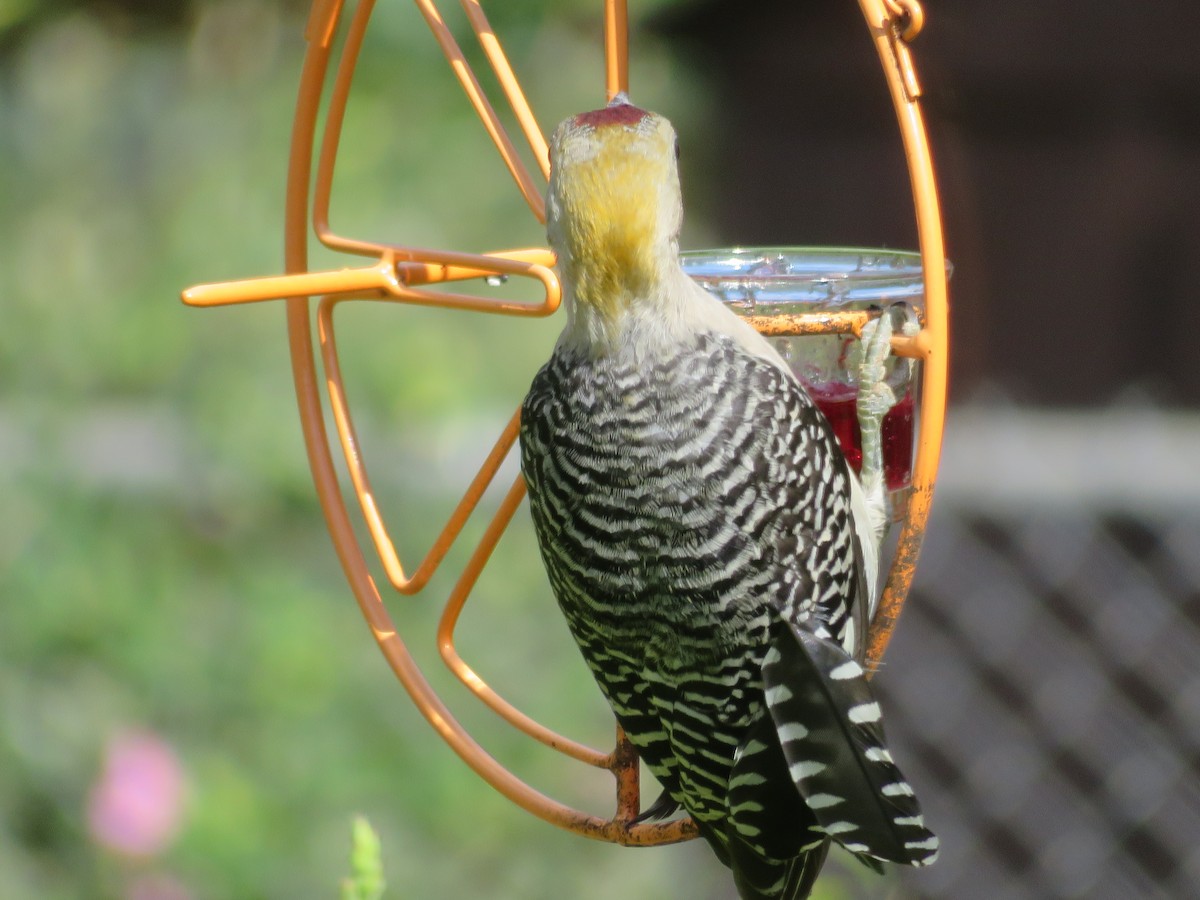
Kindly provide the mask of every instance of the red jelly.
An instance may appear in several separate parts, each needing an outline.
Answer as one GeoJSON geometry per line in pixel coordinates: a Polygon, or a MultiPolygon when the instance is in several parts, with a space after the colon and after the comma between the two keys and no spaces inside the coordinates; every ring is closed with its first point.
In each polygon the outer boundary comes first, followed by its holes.
{"type": "MultiPolygon", "coordinates": [[[[885,415],[882,424],[882,443],[885,479],[888,490],[895,491],[911,485],[913,456],[914,398],[910,388],[885,415]]],[[[815,385],[805,383],[810,395],[829,421],[847,459],[856,472],[860,470],[862,461],[861,433],[857,415],[856,388],[844,383],[830,383],[815,385]]]]}

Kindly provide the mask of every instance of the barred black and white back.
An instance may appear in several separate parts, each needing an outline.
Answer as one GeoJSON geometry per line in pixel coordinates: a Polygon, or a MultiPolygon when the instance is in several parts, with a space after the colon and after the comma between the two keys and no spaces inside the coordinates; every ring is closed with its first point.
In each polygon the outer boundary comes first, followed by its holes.
{"type": "Polygon", "coordinates": [[[849,501],[852,477],[825,421],[790,372],[744,350],[734,339],[712,332],[699,334],[670,360],[644,368],[637,355],[592,359],[562,347],[535,379],[522,411],[522,457],[537,532],[553,590],[588,664],[630,738],[673,800],[694,816],[721,858],[733,866],[745,897],[782,897],[785,884],[831,836],[865,857],[913,863],[931,862],[937,842],[923,827],[912,793],[890,760],[862,671],[853,660],[869,600],[849,501]]]}

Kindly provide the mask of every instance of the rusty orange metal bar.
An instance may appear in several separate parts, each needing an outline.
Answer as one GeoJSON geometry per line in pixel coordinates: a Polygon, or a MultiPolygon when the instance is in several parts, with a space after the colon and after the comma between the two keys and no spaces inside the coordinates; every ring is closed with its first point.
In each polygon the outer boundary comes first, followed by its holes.
{"type": "MultiPolygon", "coordinates": [[[[610,767],[612,754],[594,750],[550,730],[521,712],[502,698],[461,659],[454,645],[454,631],[467,597],[513,515],[525,496],[525,484],[522,476],[518,475],[476,549],[474,556],[455,586],[445,607],[437,631],[437,640],[440,653],[446,664],[467,687],[502,717],[540,742],[580,761],[596,767],[606,768],[610,767]]],[[[514,415],[513,426],[518,425],[518,417],[514,415]]]]}
{"type": "Polygon", "coordinates": [[[520,418],[514,414],[426,556],[411,575],[407,575],[389,536],[371,486],[365,460],[345,395],[338,356],[332,314],[337,298],[325,297],[318,309],[318,333],[333,417],[354,490],[374,545],[392,587],[399,593],[410,595],[424,589],[489,486],[517,439],[520,418]]]}
{"type": "MultiPolygon", "coordinates": [[[[329,227],[329,208],[333,177],[346,106],[363,41],[376,0],[360,0],[351,20],[330,95],[314,190],[313,222],[318,238],[331,249],[362,255],[379,255],[391,249],[399,260],[423,260],[428,255],[412,248],[336,235],[329,227]]],[[[432,0],[416,0],[417,6],[450,63],[469,100],[499,151],[504,162],[535,217],[544,222],[544,202],[541,191],[520,159],[512,142],[470,68],[463,53],[432,0]]],[[[507,62],[481,10],[468,10],[472,24],[509,99],[519,97],[515,112],[541,164],[546,156],[545,142],[507,62]]]]}
{"type": "MultiPolygon", "coordinates": [[[[549,179],[549,158],[547,141],[542,130],[539,126],[507,58],[479,3],[475,0],[460,0],[464,10],[521,128],[540,168],[543,178],[549,179]]],[[[544,223],[544,208],[540,216],[535,209],[535,215],[544,223]]]]}
{"type": "MultiPolygon", "coordinates": [[[[520,316],[548,315],[556,309],[562,296],[548,248],[529,248],[478,254],[435,250],[337,235],[328,225],[332,183],[346,103],[374,0],[359,0],[350,19],[327,104],[326,121],[314,172],[317,118],[344,0],[314,0],[305,31],[307,46],[293,125],[285,218],[285,275],[189,287],[182,299],[195,307],[285,299],[290,350],[302,429],[315,486],[336,551],[360,609],[391,668],[429,723],[472,769],[517,805],[556,825],[593,838],[625,844],[652,845],[690,839],[698,834],[691,819],[632,824],[641,806],[637,755],[618,727],[614,750],[605,754],[549,730],[499,696],[456,652],[453,636],[467,598],[524,496],[523,479],[515,479],[470,557],[448,599],[437,630],[437,647],[446,666],[483,702],[519,730],[569,758],[613,772],[617,810],[609,820],[572,809],[535,790],[499,764],[462,728],[422,674],[388,614],[358,541],[334,463],[321,400],[321,378],[315,366],[310,298],[321,297],[315,313],[325,392],[358,507],[391,587],[400,594],[419,593],[443,560],[516,442],[519,422],[513,415],[423,560],[409,573],[400,561],[375,498],[342,381],[334,323],[337,306],[351,299],[396,302],[520,316]],[[514,303],[472,294],[422,290],[420,286],[489,276],[514,275],[539,281],[543,294],[540,302],[514,303]],[[308,272],[307,235],[311,198],[311,224],[318,239],[336,251],[373,258],[369,265],[325,272],[308,272]]],[[[919,33],[925,17],[915,0],[859,0],[879,55],[897,113],[912,183],[926,288],[923,328],[915,337],[893,336],[893,352],[922,360],[922,403],[911,499],[867,652],[872,663],[880,659],[911,583],[936,478],[946,395],[947,335],[946,267],[933,171],[918,103],[921,91],[906,43],[919,33]]],[[[414,0],[532,213],[544,222],[542,191],[525,167],[433,0],[414,0]]],[[[459,1],[544,178],[549,174],[545,139],[478,0],[459,1]]],[[[750,318],[750,323],[769,336],[837,333],[860,334],[869,312],[839,312],[750,318]]],[[[608,98],[628,89],[628,18],[625,0],[604,0],[605,85],[608,98]]]]}
{"type": "Polygon", "coordinates": [[[917,0],[859,0],[886,78],[901,133],[912,190],[924,280],[924,321],[913,346],[921,361],[921,401],[911,493],[888,578],[870,631],[867,649],[868,670],[874,670],[882,658],[896,626],[913,579],[932,502],[940,458],[948,386],[949,308],[945,248],[934,168],[919,101],[921,93],[908,43],[916,38],[924,24],[924,13],[917,0]]]}
{"type": "MultiPolygon", "coordinates": [[[[819,335],[828,334],[851,334],[861,339],[863,327],[870,319],[878,317],[881,313],[864,310],[850,311],[822,312],[752,316],[744,316],[743,319],[761,334],[769,338],[819,335]]],[[[926,351],[918,335],[910,336],[895,334],[890,339],[891,350],[894,355],[924,360],[926,351]]]]}
{"type": "MultiPolygon", "coordinates": [[[[431,0],[416,0],[417,5],[429,25],[476,112],[538,221],[545,223],[544,198],[520,160],[513,145],[459,47],[431,0]]],[[[497,42],[484,36],[492,34],[482,11],[477,4],[465,4],[476,8],[467,10],[477,34],[487,51],[490,47],[494,55],[490,59],[504,59],[497,42]]],[[[496,72],[509,97],[521,95],[520,108],[528,111],[528,105],[505,60],[502,69],[496,72]]],[[[539,133],[539,140],[544,153],[546,143],[539,133]]],[[[528,120],[536,128],[529,113],[528,120]]],[[[545,169],[548,174],[548,162],[545,169]]]]}
{"type": "Polygon", "coordinates": [[[629,91],[628,14],[626,0],[605,0],[605,13],[604,42],[605,54],[606,98],[609,102],[619,93],[629,91]]]}
{"type": "Polygon", "coordinates": [[[197,308],[325,295],[349,298],[395,299],[421,305],[523,316],[544,316],[555,312],[561,300],[561,292],[557,277],[550,267],[552,256],[545,251],[536,254],[525,251],[481,255],[429,250],[420,251],[424,259],[418,264],[396,262],[392,249],[385,249],[382,258],[374,265],[321,272],[307,272],[198,285],[182,291],[182,301],[197,308]],[[479,295],[418,290],[408,286],[414,280],[427,283],[485,277],[490,275],[526,277],[540,282],[544,293],[540,303],[516,303],[479,295]]]}

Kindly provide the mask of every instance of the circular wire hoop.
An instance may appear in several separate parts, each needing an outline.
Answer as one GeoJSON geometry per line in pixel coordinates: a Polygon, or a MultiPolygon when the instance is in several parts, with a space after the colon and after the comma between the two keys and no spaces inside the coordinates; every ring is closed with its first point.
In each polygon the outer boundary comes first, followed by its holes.
{"type": "MultiPolygon", "coordinates": [[[[419,593],[437,569],[517,440],[519,421],[514,414],[423,561],[409,574],[401,564],[377,506],[341,379],[334,314],[342,301],[360,299],[419,304],[519,316],[545,316],[557,310],[561,294],[549,249],[531,248],[478,254],[426,249],[341,237],[328,226],[330,191],[345,105],[374,0],[359,0],[349,20],[326,110],[324,131],[314,169],[318,114],[345,0],[313,0],[304,34],[307,42],[291,138],[285,219],[285,275],[192,287],[182,293],[185,303],[201,307],[267,300],[286,301],[288,338],[303,434],[315,487],[336,551],[361,612],[390,667],[434,729],[473,770],[514,803],[549,822],[588,837],[629,845],[656,845],[690,839],[699,834],[692,819],[634,823],[640,809],[638,756],[619,729],[613,751],[594,750],[545,728],[500,697],[457,655],[453,632],[466,599],[524,496],[523,478],[516,477],[453,588],[437,630],[438,651],[452,672],[491,709],[527,735],[575,760],[612,772],[616,782],[616,813],[608,819],[570,808],[532,788],[489,755],[463,728],[420,671],[388,613],[356,535],[325,424],[318,356],[341,451],[361,514],[391,587],[400,594],[419,593]],[[483,296],[424,289],[425,285],[504,274],[532,279],[544,294],[539,303],[510,303],[483,296]],[[308,271],[309,214],[316,237],[329,248],[373,260],[366,266],[326,272],[308,271]],[[317,343],[313,340],[312,298],[321,297],[316,309],[317,343]]],[[[858,0],[886,76],[899,123],[913,194],[925,285],[924,322],[917,336],[893,338],[893,352],[921,360],[921,401],[911,494],[879,608],[868,639],[867,660],[877,664],[886,649],[912,580],[932,500],[939,459],[947,389],[948,317],[946,263],[933,167],[919,104],[920,90],[908,46],[925,21],[917,0],[858,0]]],[[[546,219],[541,190],[525,167],[433,0],[414,0],[536,219],[546,219]]],[[[459,1],[545,179],[549,170],[546,142],[478,0],[459,1]]],[[[605,86],[609,99],[629,86],[626,0],[605,0],[605,86]]],[[[861,330],[864,318],[812,315],[773,333],[802,334],[861,330]]]]}

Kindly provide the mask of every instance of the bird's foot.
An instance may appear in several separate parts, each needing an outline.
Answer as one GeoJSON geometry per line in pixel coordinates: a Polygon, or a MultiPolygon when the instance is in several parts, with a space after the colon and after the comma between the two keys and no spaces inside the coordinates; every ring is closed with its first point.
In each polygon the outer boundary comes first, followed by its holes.
{"type": "MultiPolygon", "coordinates": [[[[882,429],[884,416],[898,402],[895,392],[888,382],[889,370],[888,359],[891,353],[891,339],[894,333],[913,334],[920,328],[910,307],[897,303],[863,326],[861,338],[853,350],[850,362],[851,370],[858,378],[857,413],[861,434],[862,461],[860,479],[871,515],[873,529],[881,535],[888,520],[887,499],[884,484],[884,467],[882,447],[882,429]]],[[[910,366],[911,361],[903,360],[892,365],[910,366]]]]}

